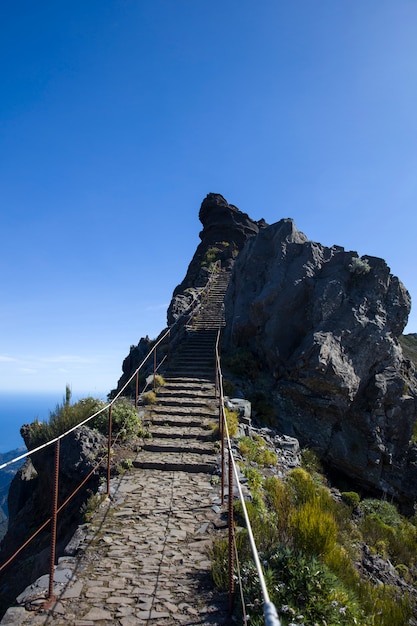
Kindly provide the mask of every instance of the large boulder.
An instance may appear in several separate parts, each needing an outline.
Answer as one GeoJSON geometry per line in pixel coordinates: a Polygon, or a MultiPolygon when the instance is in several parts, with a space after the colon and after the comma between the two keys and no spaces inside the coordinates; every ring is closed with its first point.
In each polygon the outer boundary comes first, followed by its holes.
{"type": "Polygon", "coordinates": [[[276,406],[276,424],[283,432],[296,436],[303,444],[314,447],[328,463],[368,487],[378,489],[407,502],[415,500],[417,496],[416,474],[410,461],[415,457],[409,447],[416,415],[417,386],[414,366],[403,354],[398,338],[407,323],[411,302],[408,292],[382,259],[368,256],[359,258],[356,252],[347,252],[340,246],[327,247],[311,241],[296,228],[292,220],[285,219],[263,229],[247,243],[235,262],[225,302],[227,324],[223,344],[226,351],[249,350],[257,359],[260,370],[271,373],[270,396],[276,406]]]}
{"type": "MultiPolygon", "coordinates": [[[[24,464],[18,471],[11,482],[8,499],[9,523],[7,532],[0,546],[2,561],[6,559],[12,554],[50,517],[52,510],[52,497],[54,490],[55,445],[52,445],[29,456],[24,464]]],[[[58,506],[64,503],[85,478],[87,483],[67,503],[63,512],[59,515],[57,533],[57,553],[63,553],[64,548],[80,522],[80,510],[90,493],[97,491],[99,480],[99,471],[94,471],[91,477],[87,480],[89,474],[95,469],[98,459],[106,449],[106,438],[98,432],[85,425],[80,427],[62,439],[60,443],[60,461],[58,506]]],[[[20,555],[20,559],[10,565],[0,576],[0,615],[14,599],[19,591],[48,570],[50,537],[50,529],[48,525],[45,530],[36,537],[20,555]]],[[[20,430],[28,449],[33,449],[32,429],[27,424],[20,430]]]]}

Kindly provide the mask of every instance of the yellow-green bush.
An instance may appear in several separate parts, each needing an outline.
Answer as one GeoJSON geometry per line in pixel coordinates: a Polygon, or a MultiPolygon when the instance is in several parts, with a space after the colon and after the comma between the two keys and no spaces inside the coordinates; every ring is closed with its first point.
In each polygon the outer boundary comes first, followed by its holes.
{"type": "Polygon", "coordinates": [[[334,516],[321,508],[319,500],[313,500],[304,503],[290,515],[290,524],[296,548],[306,554],[324,557],[330,553],[334,548],[336,544],[337,532],[337,525],[334,516]]]}
{"type": "Polygon", "coordinates": [[[293,502],[298,505],[301,505],[314,499],[316,495],[316,487],[310,474],[305,470],[301,468],[295,468],[289,472],[286,483],[293,502]]]}
{"type": "Polygon", "coordinates": [[[225,407],[225,415],[228,431],[230,437],[234,437],[237,435],[239,427],[238,413],[237,411],[233,411],[225,407]]]}

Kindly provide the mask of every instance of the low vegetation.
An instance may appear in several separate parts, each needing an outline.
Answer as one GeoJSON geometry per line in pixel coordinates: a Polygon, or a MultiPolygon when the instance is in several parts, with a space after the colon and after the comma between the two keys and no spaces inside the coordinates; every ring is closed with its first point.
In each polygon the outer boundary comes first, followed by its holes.
{"type": "MultiPolygon", "coordinates": [[[[365,544],[371,552],[391,561],[401,577],[410,584],[417,583],[417,520],[402,517],[393,504],[375,499],[361,499],[356,492],[345,492],[342,497],[335,498],[328,486],[317,459],[311,451],[303,452],[303,466],[290,471],[285,481],[275,476],[265,476],[260,463],[257,468],[252,466],[264,446],[262,442],[243,437],[239,442],[239,448],[246,461],[242,471],[247,475],[253,501],[247,503],[248,513],[264,569],[271,600],[275,603],[283,625],[326,626],[352,625],[363,626],[405,626],[413,614],[414,604],[409,594],[391,585],[375,585],[361,577],[355,563],[360,561],[362,548],[365,544]]],[[[240,503],[235,503],[236,535],[244,595],[251,624],[264,625],[258,577],[254,567],[240,503]]],[[[213,579],[220,588],[227,588],[227,541],[216,541],[211,554],[213,579]]]]}
{"type": "Polygon", "coordinates": [[[415,367],[417,367],[417,333],[412,333],[408,334],[399,336],[399,343],[400,343],[404,353],[404,355],[414,363],[415,367]]]}
{"type": "Polygon", "coordinates": [[[352,274],[360,275],[364,275],[370,272],[371,268],[367,259],[363,257],[353,257],[351,264],[349,265],[349,269],[352,274]]]}
{"type": "Polygon", "coordinates": [[[261,369],[261,365],[259,361],[251,351],[245,348],[239,348],[231,354],[227,355],[224,359],[224,365],[231,373],[240,378],[247,378],[251,381],[258,380],[261,369]]]}
{"type": "MultiPolygon", "coordinates": [[[[80,424],[98,412],[97,416],[87,422],[88,426],[97,430],[103,434],[108,435],[109,410],[102,400],[91,397],[84,398],[71,405],[71,392],[68,386],[62,403],[57,405],[55,410],[51,411],[48,420],[44,421],[34,420],[29,427],[29,436],[31,449],[48,442],[80,424]]],[[[124,441],[129,438],[146,435],[138,412],[129,400],[121,397],[112,404],[112,435],[118,437],[119,441],[124,441]]]]}

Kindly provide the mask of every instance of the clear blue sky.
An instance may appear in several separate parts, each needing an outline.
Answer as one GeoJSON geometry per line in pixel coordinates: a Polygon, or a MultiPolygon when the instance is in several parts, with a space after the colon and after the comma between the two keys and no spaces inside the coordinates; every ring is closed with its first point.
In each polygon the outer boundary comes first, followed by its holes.
{"type": "MultiPolygon", "coordinates": [[[[183,278],[199,240],[198,209],[207,192],[217,192],[251,216],[272,223],[289,216],[310,239],[383,258],[408,288],[417,306],[416,237],[417,210],[417,3],[413,0],[284,0],[44,0],[2,0],[0,7],[0,227],[1,231],[0,390],[63,390],[69,382],[74,394],[108,392],[120,376],[122,359],[142,335],[156,336],[166,323],[166,310],[174,288],[183,278]]],[[[412,312],[406,332],[417,332],[417,311],[412,312]]]]}

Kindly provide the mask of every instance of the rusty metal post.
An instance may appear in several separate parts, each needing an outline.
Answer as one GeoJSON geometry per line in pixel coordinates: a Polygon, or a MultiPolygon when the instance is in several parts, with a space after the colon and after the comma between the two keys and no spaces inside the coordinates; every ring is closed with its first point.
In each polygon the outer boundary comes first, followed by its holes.
{"type": "Polygon", "coordinates": [[[221,503],[224,504],[225,480],[225,448],[224,425],[224,411],[222,401],[220,403],[219,428],[219,432],[221,440],[221,503]]]}
{"type": "Polygon", "coordinates": [[[155,347],[154,352],[154,360],[153,379],[153,391],[155,391],[156,385],[155,379],[157,366],[157,350],[155,347]]]}
{"type": "Polygon", "coordinates": [[[135,383],[135,408],[139,407],[138,406],[139,385],[139,373],[137,370],[136,374],[135,383]]]}
{"type": "Polygon", "coordinates": [[[216,400],[218,398],[219,390],[219,377],[218,358],[217,352],[216,350],[216,354],[215,373],[215,396],[216,400]]]}
{"type": "Polygon", "coordinates": [[[112,436],[112,404],[110,404],[109,409],[108,432],[108,441],[107,464],[107,496],[110,497],[110,472],[111,458],[112,436]]]}
{"type": "Polygon", "coordinates": [[[229,447],[228,462],[228,548],[229,586],[229,611],[232,613],[234,601],[234,530],[233,505],[233,466],[231,457],[232,453],[229,447]]]}
{"type": "Polygon", "coordinates": [[[48,600],[50,601],[53,597],[54,575],[56,551],[57,525],[58,496],[59,484],[59,473],[60,451],[60,440],[58,439],[55,444],[55,455],[54,476],[53,499],[52,506],[51,529],[51,539],[50,562],[49,587],[48,594],[48,600]]]}

